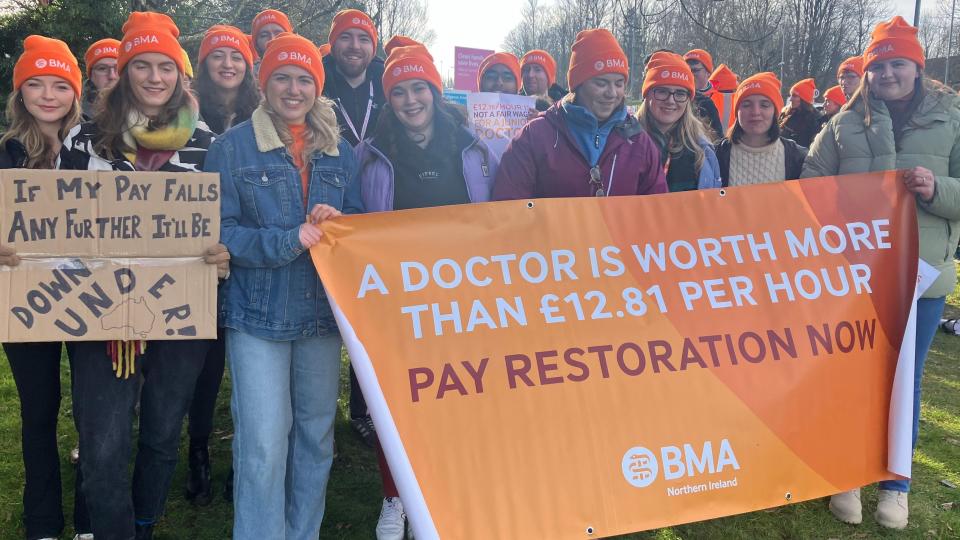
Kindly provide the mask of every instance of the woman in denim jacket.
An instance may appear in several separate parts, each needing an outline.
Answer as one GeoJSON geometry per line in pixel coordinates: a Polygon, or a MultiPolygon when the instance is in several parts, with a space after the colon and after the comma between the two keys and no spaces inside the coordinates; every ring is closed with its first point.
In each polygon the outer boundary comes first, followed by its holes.
{"type": "Polygon", "coordinates": [[[315,224],[343,213],[361,213],[359,185],[354,181],[356,166],[350,145],[341,141],[332,103],[321,96],[325,76],[317,47],[301,36],[285,33],[268,44],[257,76],[265,98],[250,120],[237,125],[210,148],[206,169],[222,174],[221,239],[231,254],[232,274],[223,285],[220,314],[226,337],[232,383],[231,407],[235,428],[233,451],[235,472],[234,501],[235,509],[234,538],[316,539],[322,521],[326,486],[333,457],[333,430],[337,401],[341,342],[330,307],[308,251],[323,235],[315,224]]]}

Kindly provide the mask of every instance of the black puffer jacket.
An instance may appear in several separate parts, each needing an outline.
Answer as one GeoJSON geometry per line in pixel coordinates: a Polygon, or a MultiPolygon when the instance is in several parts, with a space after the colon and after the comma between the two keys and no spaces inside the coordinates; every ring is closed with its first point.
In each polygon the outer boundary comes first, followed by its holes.
{"type": "Polygon", "coordinates": [[[23,168],[25,165],[27,157],[26,149],[19,140],[13,139],[9,139],[0,150],[0,169],[23,168]]]}

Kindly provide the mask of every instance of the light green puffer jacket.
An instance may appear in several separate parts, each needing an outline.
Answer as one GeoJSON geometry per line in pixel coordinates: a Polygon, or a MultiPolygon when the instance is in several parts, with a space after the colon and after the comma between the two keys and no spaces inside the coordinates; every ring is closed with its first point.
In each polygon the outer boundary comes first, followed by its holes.
{"type": "Polygon", "coordinates": [[[922,102],[903,131],[900,151],[896,152],[891,118],[885,104],[879,100],[870,100],[871,126],[864,126],[864,101],[859,99],[850,109],[836,114],[815,139],[803,167],[802,178],[911,168],[921,166],[931,170],[937,178],[934,199],[928,204],[917,199],[920,257],[941,271],[940,277],[923,296],[929,298],[941,297],[953,292],[957,277],[953,256],[960,239],[960,96],[925,82],[926,93],[922,102]]]}

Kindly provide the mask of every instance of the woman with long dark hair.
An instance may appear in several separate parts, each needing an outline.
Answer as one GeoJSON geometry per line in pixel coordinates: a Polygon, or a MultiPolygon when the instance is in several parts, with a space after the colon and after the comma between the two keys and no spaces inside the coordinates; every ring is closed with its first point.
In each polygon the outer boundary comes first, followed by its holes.
{"type": "MultiPolygon", "coordinates": [[[[32,34],[24,40],[24,50],[14,66],[13,89],[7,100],[6,119],[9,127],[0,139],[0,168],[52,169],[66,133],[80,121],[81,78],[77,60],[63,41],[32,34]]],[[[60,370],[63,342],[5,343],[1,345],[9,362],[20,402],[22,456],[25,480],[23,495],[24,526],[27,540],[56,538],[63,532],[64,522],[57,428],[61,399],[60,370]]],[[[74,528],[80,540],[91,540],[90,525],[80,486],[82,476],[78,474],[74,492],[74,528]]],[[[14,247],[0,244],[0,265],[14,267],[21,263],[14,247]]]]}
{"type": "MultiPolygon", "coordinates": [[[[180,432],[210,340],[185,340],[181,341],[121,342],[86,341],[73,343],[74,381],[74,412],[80,436],[81,467],[93,531],[97,538],[150,538],[155,523],[161,516],[177,460],[180,432]],[[140,399],[138,446],[131,489],[126,463],[130,460],[134,406],[140,399]]],[[[185,86],[185,58],[177,39],[180,31],[169,17],[160,13],[132,12],[124,25],[118,62],[119,81],[104,93],[92,121],[82,123],[68,132],[59,156],[59,169],[190,172],[200,172],[213,136],[200,121],[197,101],[185,86]]],[[[221,245],[205,254],[208,263],[218,265],[218,274],[226,275],[227,254],[221,245]]]]}
{"type": "MultiPolygon", "coordinates": [[[[469,130],[463,112],[442,99],[442,82],[430,55],[423,46],[406,46],[393,49],[387,60],[383,80],[387,103],[381,113],[373,136],[357,146],[358,177],[365,209],[369,211],[387,211],[489,201],[498,162],[496,156],[469,130]]],[[[377,540],[402,540],[404,536],[405,518],[401,501],[382,451],[378,444],[377,448],[384,493],[381,512],[376,529],[377,540]]]]}
{"type": "MultiPolygon", "coordinates": [[[[199,101],[200,117],[214,134],[220,135],[233,126],[248,120],[259,103],[259,93],[253,74],[253,53],[246,35],[233,26],[214,25],[205,34],[199,50],[197,76],[193,83],[199,101]]],[[[188,433],[190,438],[188,456],[187,499],[199,506],[205,506],[212,501],[211,465],[209,455],[209,438],[212,432],[214,411],[225,367],[225,344],[222,329],[218,329],[218,339],[210,348],[204,361],[204,366],[198,378],[189,413],[188,433]]],[[[232,498],[232,468],[226,480],[223,493],[228,500],[232,498]]]]}
{"type": "Polygon", "coordinates": [[[797,82],[790,90],[789,109],[780,115],[779,124],[782,136],[792,140],[803,147],[808,148],[819,130],[820,125],[819,120],[821,115],[812,107],[817,92],[814,80],[809,78],[797,82]]]}

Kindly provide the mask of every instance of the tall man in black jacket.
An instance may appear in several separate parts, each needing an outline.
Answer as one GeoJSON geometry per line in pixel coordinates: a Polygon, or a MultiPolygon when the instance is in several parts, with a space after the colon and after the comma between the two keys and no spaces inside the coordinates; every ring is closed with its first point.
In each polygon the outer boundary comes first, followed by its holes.
{"type": "MultiPolygon", "coordinates": [[[[332,22],[328,40],[332,50],[323,60],[326,78],[322,94],[334,101],[337,118],[343,138],[353,146],[371,135],[375,128],[379,113],[385,102],[382,80],[384,61],[376,56],[378,36],[372,20],[367,14],[355,9],[347,9],[337,13],[332,22]]],[[[354,371],[351,365],[350,372],[351,389],[349,406],[352,426],[361,436],[366,444],[372,447],[376,442],[376,433],[354,371]]]]}

